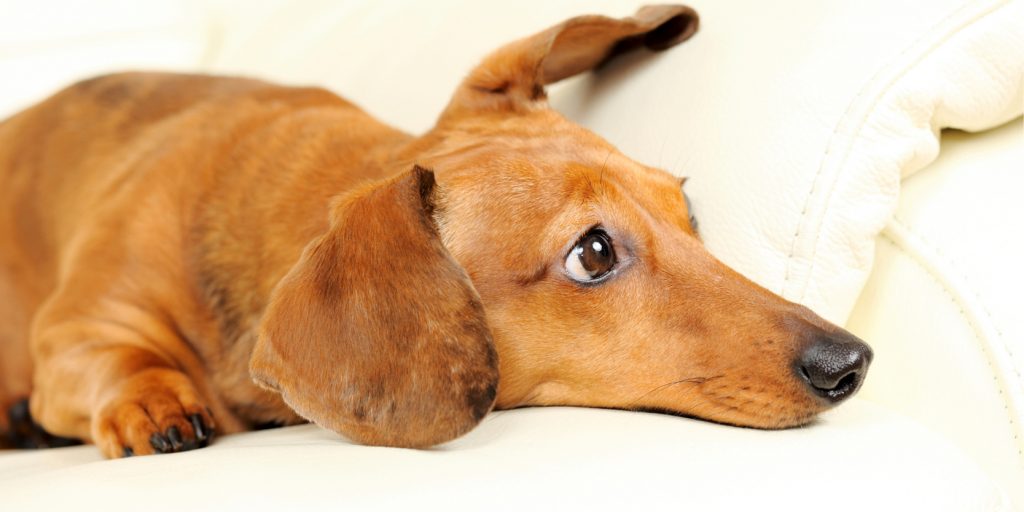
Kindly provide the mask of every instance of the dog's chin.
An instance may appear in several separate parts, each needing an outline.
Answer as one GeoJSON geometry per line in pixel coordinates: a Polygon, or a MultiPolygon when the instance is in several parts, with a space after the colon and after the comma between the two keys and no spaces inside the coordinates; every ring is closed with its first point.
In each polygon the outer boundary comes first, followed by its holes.
{"type": "Polygon", "coordinates": [[[734,427],[762,430],[781,430],[804,427],[814,424],[822,410],[817,408],[811,411],[797,411],[787,412],[775,415],[767,415],[760,411],[750,411],[736,410],[730,411],[726,414],[698,414],[666,408],[654,407],[640,407],[632,410],[644,412],[663,414],[692,419],[734,427]]]}
{"type": "Polygon", "coordinates": [[[818,413],[812,413],[803,415],[784,418],[778,418],[766,421],[761,421],[756,423],[752,423],[748,425],[736,425],[741,426],[765,430],[780,430],[805,427],[813,424],[817,421],[818,413]]]}

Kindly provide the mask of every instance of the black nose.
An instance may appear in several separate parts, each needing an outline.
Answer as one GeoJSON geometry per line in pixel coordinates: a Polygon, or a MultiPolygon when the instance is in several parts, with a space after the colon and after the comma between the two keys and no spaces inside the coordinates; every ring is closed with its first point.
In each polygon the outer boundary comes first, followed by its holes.
{"type": "Polygon", "coordinates": [[[801,354],[797,364],[800,375],[815,394],[835,403],[839,402],[853,395],[859,388],[863,381],[873,356],[869,346],[852,335],[842,332],[818,336],[801,354]]]}

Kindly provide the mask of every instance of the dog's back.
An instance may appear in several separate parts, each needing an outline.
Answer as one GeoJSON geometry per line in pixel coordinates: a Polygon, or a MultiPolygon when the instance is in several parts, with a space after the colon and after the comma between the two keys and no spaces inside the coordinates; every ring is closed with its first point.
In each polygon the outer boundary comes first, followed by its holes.
{"type": "MultiPolygon", "coordinates": [[[[128,73],[98,77],[80,82],[61,91],[45,101],[7,120],[0,128],[0,226],[0,262],[0,286],[14,286],[19,294],[16,301],[0,292],[0,314],[10,314],[12,302],[23,306],[37,304],[55,286],[60,248],[74,235],[76,224],[110,198],[109,193],[143,171],[138,164],[173,142],[175,136],[155,137],[148,135],[162,124],[180,126],[197,105],[205,101],[274,88],[256,81],[167,74],[128,73]]],[[[4,322],[0,332],[6,332],[12,324],[25,328],[32,311],[26,311],[22,321],[4,322]]]]}

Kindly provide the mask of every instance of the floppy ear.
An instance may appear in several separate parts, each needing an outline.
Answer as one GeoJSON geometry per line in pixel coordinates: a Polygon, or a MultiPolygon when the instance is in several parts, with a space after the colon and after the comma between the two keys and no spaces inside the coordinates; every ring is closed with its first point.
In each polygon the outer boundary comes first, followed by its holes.
{"type": "Polygon", "coordinates": [[[307,246],[298,262],[275,288],[261,324],[260,333],[250,363],[250,374],[258,384],[280,393],[287,404],[308,420],[365,444],[423,448],[458,437],[478,424],[494,403],[498,379],[497,357],[478,295],[467,276],[441,243],[434,219],[434,175],[416,166],[412,171],[344,197],[332,206],[330,229],[307,246]]]}
{"type": "Polygon", "coordinates": [[[653,50],[663,50],[686,40],[696,32],[698,25],[698,14],[691,8],[680,5],[643,6],[633,17],[617,19],[594,15],[576,17],[529,37],[510,43],[491,54],[471,72],[458,88],[441,119],[480,110],[509,110],[516,111],[528,109],[545,98],[544,86],[594,68],[615,55],[643,46],[653,50]]]}

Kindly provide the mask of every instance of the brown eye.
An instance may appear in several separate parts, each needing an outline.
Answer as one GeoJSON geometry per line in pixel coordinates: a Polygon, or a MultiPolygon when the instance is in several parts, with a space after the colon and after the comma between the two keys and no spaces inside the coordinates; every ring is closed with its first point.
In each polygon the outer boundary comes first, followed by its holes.
{"type": "Polygon", "coordinates": [[[609,236],[602,229],[594,229],[587,233],[574,247],[570,252],[565,262],[565,267],[570,277],[581,283],[589,283],[598,281],[607,276],[615,265],[616,261],[614,250],[609,236]]]}

